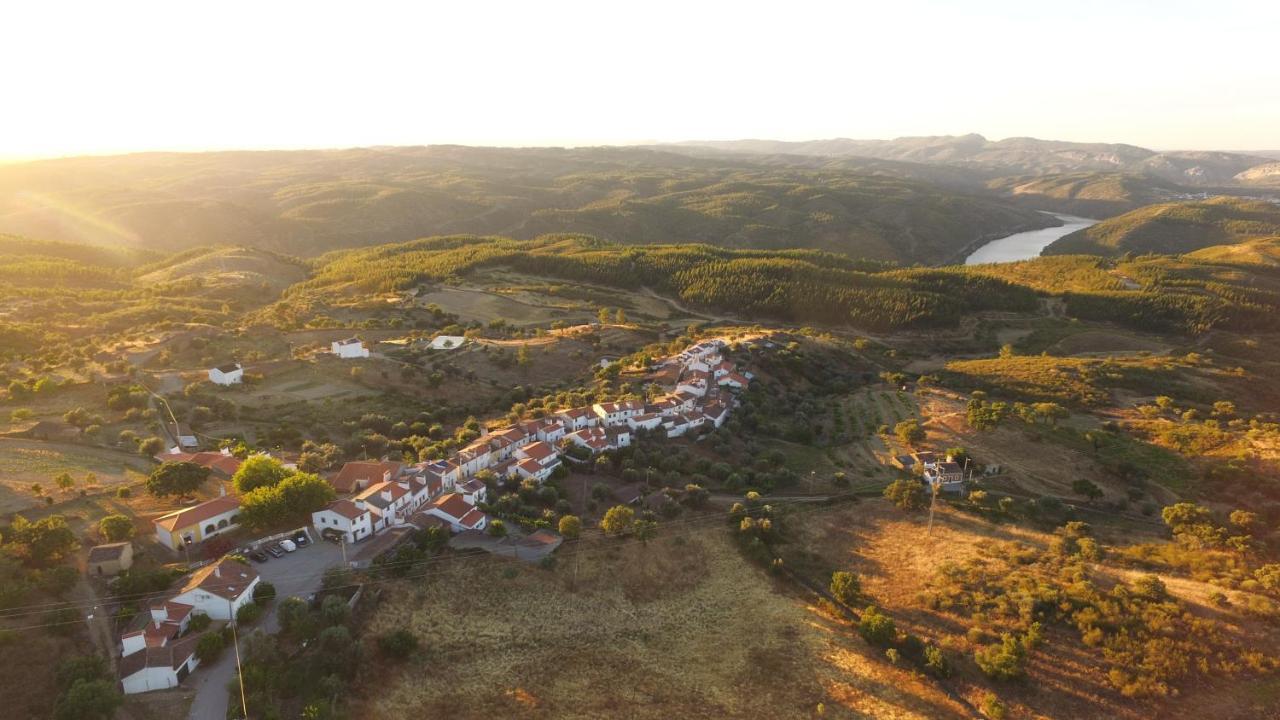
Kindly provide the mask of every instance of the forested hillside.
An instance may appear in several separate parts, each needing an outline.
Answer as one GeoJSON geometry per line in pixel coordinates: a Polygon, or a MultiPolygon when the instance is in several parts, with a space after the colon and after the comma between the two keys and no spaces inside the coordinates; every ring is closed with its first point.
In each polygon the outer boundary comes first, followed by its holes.
{"type": "Polygon", "coordinates": [[[989,181],[988,187],[1020,204],[1037,209],[1093,218],[1107,218],[1130,211],[1142,206],[1171,199],[1182,189],[1171,183],[1140,174],[1107,172],[1082,172],[1039,176],[1012,176],[989,181]]]}
{"type": "Polygon", "coordinates": [[[1172,254],[1188,253],[1203,248],[1280,234],[1280,205],[1267,202],[1216,196],[1202,202],[1171,202],[1143,207],[1062,237],[1044,250],[1042,254],[1092,254],[1112,256],[1128,253],[1149,253],[1172,254]]]}
{"type": "Polygon", "coordinates": [[[113,157],[83,157],[0,166],[0,229],[33,237],[171,251],[195,247],[237,245],[311,257],[327,251],[450,233],[500,234],[526,239],[550,232],[581,232],[628,244],[699,242],[737,248],[807,247],[907,264],[948,262],[977,240],[1053,224],[1053,220],[986,195],[945,189],[892,172],[761,163],[751,159],[700,158],[639,148],[515,149],[436,146],[288,152],[155,153],[113,157]]]}

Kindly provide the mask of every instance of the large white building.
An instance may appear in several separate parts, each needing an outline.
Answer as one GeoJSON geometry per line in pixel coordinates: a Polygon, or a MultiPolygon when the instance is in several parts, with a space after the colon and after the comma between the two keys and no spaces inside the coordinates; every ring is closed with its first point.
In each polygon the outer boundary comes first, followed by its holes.
{"type": "Polygon", "coordinates": [[[340,533],[346,543],[353,543],[374,535],[372,514],[367,508],[361,507],[349,499],[337,499],[324,508],[312,514],[312,526],[323,536],[326,530],[340,533]]]}
{"type": "Polygon", "coordinates": [[[339,341],[333,341],[331,344],[331,350],[333,354],[343,359],[368,358],[370,354],[369,351],[358,338],[353,337],[339,341]]]}
{"type": "Polygon", "coordinates": [[[192,606],[192,613],[207,615],[213,620],[230,620],[241,607],[252,602],[253,591],[260,579],[256,570],[237,560],[225,557],[216,562],[198,570],[189,577],[179,593],[171,598],[171,602],[192,606]]]}
{"type": "Polygon", "coordinates": [[[233,363],[212,368],[208,372],[208,379],[215,384],[227,386],[241,383],[243,378],[243,366],[239,363],[233,363]]]}

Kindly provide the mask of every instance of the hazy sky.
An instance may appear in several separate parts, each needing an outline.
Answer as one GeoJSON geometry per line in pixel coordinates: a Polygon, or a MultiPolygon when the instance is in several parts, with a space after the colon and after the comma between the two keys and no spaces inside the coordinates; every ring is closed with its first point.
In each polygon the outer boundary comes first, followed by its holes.
{"type": "Polygon", "coordinates": [[[375,1],[71,2],[4,2],[0,15],[0,158],[157,149],[285,148],[399,144],[577,145],[694,139],[871,137],[978,132],[995,139],[1018,135],[1085,141],[1120,141],[1160,148],[1280,149],[1280,1],[1121,2],[976,1],[776,2],[595,2],[375,1]]]}

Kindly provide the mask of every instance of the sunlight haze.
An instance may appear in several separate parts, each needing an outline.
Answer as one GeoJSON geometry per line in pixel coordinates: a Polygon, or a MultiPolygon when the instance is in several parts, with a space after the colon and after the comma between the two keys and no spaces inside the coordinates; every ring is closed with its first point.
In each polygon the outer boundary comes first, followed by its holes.
{"type": "Polygon", "coordinates": [[[1280,148],[1280,64],[1274,58],[1274,30],[1280,23],[1280,3],[1087,2],[1066,6],[989,1],[976,3],[649,3],[631,6],[593,3],[129,3],[49,2],[7,6],[0,13],[7,37],[0,46],[6,110],[0,123],[0,159],[151,150],[257,149],[453,143],[479,145],[587,145],[748,138],[794,140],[834,137],[871,138],[978,132],[995,139],[1012,136],[1136,144],[1156,148],[1260,150],[1280,148]]]}

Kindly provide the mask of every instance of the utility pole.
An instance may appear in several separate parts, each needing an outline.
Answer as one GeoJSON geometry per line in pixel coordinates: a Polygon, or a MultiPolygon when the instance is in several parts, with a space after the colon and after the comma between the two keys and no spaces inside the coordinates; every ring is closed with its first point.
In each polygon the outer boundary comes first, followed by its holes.
{"type": "Polygon", "coordinates": [[[934,516],[936,503],[939,487],[939,479],[934,479],[929,482],[932,491],[932,495],[929,510],[929,515],[928,526],[926,536],[930,536],[934,522],[934,516]]]}
{"type": "Polygon", "coordinates": [[[247,720],[248,716],[247,707],[247,702],[244,689],[243,677],[236,625],[231,599],[228,599],[229,617],[229,623],[232,629],[238,679],[242,703],[242,718],[247,720]]]}
{"type": "Polygon", "coordinates": [[[343,561],[344,567],[349,567],[348,564],[346,551],[345,547],[346,543],[345,539],[347,534],[343,533],[339,537],[339,542],[341,550],[343,561]]]}

